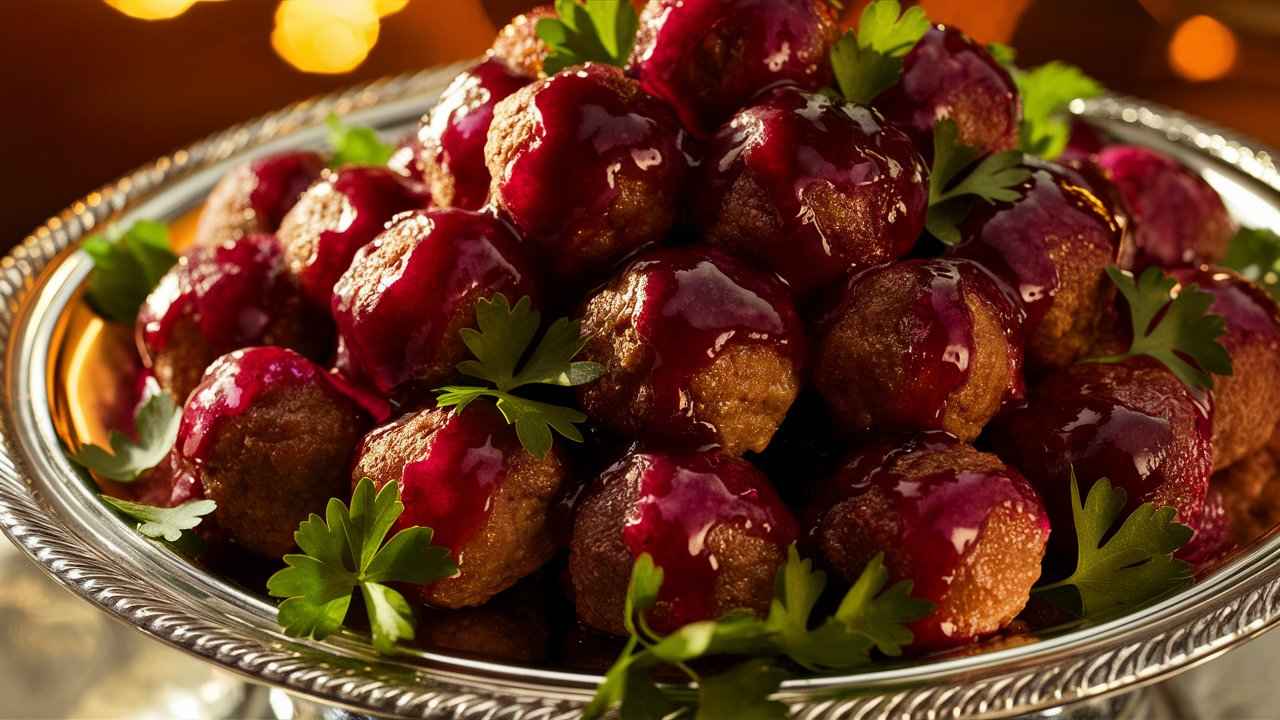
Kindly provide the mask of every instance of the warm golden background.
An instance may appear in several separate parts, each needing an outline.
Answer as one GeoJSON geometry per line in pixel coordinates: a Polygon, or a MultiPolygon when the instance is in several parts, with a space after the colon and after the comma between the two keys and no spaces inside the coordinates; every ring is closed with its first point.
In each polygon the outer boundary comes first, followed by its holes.
{"type": "MultiPolygon", "coordinates": [[[[6,117],[0,137],[0,170],[4,196],[0,212],[0,248],[10,247],[43,220],[83,194],[148,160],[218,129],[300,99],[365,80],[480,54],[504,19],[535,4],[536,0],[0,0],[0,27],[6,28],[0,47],[0,92],[6,117]]],[[[1280,125],[1273,120],[1280,108],[1280,4],[1272,0],[921,0],[933,18],[958,24],[980,40],[1009,42],[1019,49],[1024,64],[1060,58],[1079,65],[1111,88],[1187,110],[1280,146],[1280,125]]]]}

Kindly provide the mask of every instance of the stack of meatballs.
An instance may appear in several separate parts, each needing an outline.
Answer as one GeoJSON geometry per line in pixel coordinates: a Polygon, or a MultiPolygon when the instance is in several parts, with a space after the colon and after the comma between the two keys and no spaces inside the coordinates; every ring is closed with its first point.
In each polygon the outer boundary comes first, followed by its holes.
{"type": "Polygon", "coordinates": [[[949,648],[1000,633],[1022,612],[1043,566],[1074,557],[1068,474],[1073,467],[1083,490],[1103,476],[1127,492],[1128,504],[1170,505],[1198,533],[1183,555],[1204,566],[1280,520],[1280,492],[1270,487],[1280,458],[1280,321],[1272,298],[1239,275],[1217,267],[1236,228],[1215,191],[1182,164],[1146,148],[1094,144],[1083,131],[1057,163],[1026,157],[1027,176],[1011,202],[976,203],[952,248],[923,239],[935,121],[950,117],[963,143],[989,153],[1016,148],[1021,104],[1009,72],[955,27],[934,26],[903,59],[901,81],[866,107],[832,98],[829,54],[838,27],[827,0],[649,0],[626,68],[590,62],[547,76],[536,23],[550,7],[512,20],[483,61],[459,75],[386,167],[330,167],[319,153],[293,152],[261,158],[229,172],[209,197],[193,245],[150,296],[138,320],[139,349],[161,387],[186,401],[175,451],[159,472],[219,504],[212,521],[219,538],[269,558],[290,552],[297,523],[363,478],[399,485],[406,509],[400,524],[429,526],[458,562],[458,574],[416,590],[423,603],[448,609],[482,605],[567,550],[566,588],[582,624],[606,633],[623,633],[623,600],[634,559],[649,552],[666,576],[651,625],[663,631],[740,608],[765,613],[790,543],[850,581],[875,554],[935,609],[912,627],[917,651],[949,648]],[[602,364],[603,377],[578,389],[575,403],[590,418],[586,445],[559,441],[545,457],[530,455],[493,405],[480,400],[461,410],[436,408],[432,390],[453,380],[467,353],[459,331],[474,325],[477,300],[529,297],[545,318],[580,317],[586,343],[581,358],[602,364]],[[1236,371],[1208,392],[1191,389],[1150,359],[1083,365],[1077,360],[1127,347],[1127,313],[1105,268],[1159,267],[1212,293],[1236,371]]]}

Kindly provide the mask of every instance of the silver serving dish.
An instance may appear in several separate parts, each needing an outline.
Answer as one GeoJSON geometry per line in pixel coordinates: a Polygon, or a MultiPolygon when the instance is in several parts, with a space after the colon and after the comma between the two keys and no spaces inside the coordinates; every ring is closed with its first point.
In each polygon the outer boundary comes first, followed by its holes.
{"type": "MultiPolygon", "coordinates": [[[[258,681],[325,703],[374,714],[427,718],[574,718],[592,693],[599,676],[421,651],[394,659],[377,657],[363,638],[349,632],[324,643],[287,638],[277,629],[273,604],[203,570],[137,534],[103,508],[67,458],[53,420],[54,376],[66,314],[91,266],[87,256],[74,250],[81,238],[107,221],[175,217],[197,206],[214,183],[233,163],[288,147],[322,143],[322,119],[332,110],[390,132],[404,132],[432,103],[459,65],[387,80],[295,106],[219,134],[159,160],[81,200],[37,230],[0,262],[0,321],[3,445],[0,449],[0,524],[7,535],[66,588],[155,638],[258,681]]],[[[1185,592],[1114,621],[976,655],[948,657],[847,675],[788,681],[779,695],[801,719],[1008,716],[1098,697],[1155,682],[1211,658],[1271,628],[1280,618],[1280,535],[1264,539],[1185,592]]],[[[1121,140],[1148,144],[1176,155],[1204,173],[1242,223],[1280,229],[1280,175],[1270,153],[1257,144],[1165,109],[1121,97],[1073,106],[1073,110],[1121,140]]]]}

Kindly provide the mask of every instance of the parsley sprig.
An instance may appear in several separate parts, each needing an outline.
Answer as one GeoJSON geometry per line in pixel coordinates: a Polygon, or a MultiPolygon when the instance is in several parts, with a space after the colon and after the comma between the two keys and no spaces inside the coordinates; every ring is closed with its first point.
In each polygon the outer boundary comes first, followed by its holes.
{"type": "Polygon", "coordinates": [[[915,6],[903,11],[898,0],[876,0],[863,9],[856,31],[848,31],[834,44],[830,53],[830,60],[838,89],[846,101],[867,105],[885,90],[897,83],[901,75],[903,58],[929,29],[930,22],[923,9],[915,6]]]}
{"type": "Polygon", "coordinates": [[[1157,508],[1149,502],[1139,506],[1112,532],[1126,504],[1126,493],[1105,478],[1096,480],[1082,504],[1076,476],[1073,469],[1070,474],[1071,502],[1078,549],[1076,569],[1067,578],[1035,587],[1033,592],[1054,594],[1065,589],[1073,589],[1082,617],[1095,617],[1122,608],[1132,607],[1188,585],[1192,580],[1192,569],[1189,564],[1173,557],[1173,553],[1188,542],[1194,533],[1190,528],[1174,521],[1175,509],[1170,507],[1157,508]]]}
{"type": "Polygon", "coordinates": [[[394,153],[394,148],[381,140],[375,130],[369,127],[345,124],[335,113],[329,113],[325,122],[328,131],[327,138],[332,150],[329,165],[335,168],[348,165],[361,165],[378,166],[385,165],[394,153]]]}
{"type": "Polygon", "coordinates": [[[638,17],[631,2],[616,0],[555,0],[556,18],[543,18],[536,24],[535,31],[549,48],[549,54],[542,64],[545,74],[552,75],[568,67],[588,62],[599,62],[621,67],[626,65],[632,50],[638,25],[638,17]]]}
{"type": "Polygon", "coordinates": [[[299,527],[294,537],[302,553],[283,556],[287,567],[274,574],[266,583],[270,596],[284,599],[278,610],[278,620],[287,635],[322,640],[343,627],[355,589],[360,591],[368,616],[374,648],[381,654],[394,654],[397,642],[413,639],[415,630],[413,613],[404,596],[387,584],[396,582],[425,584],[454,575],[458,570],[447,549],[432,545],[432,529],[418,526],[401,530],[387,541],[386,536],[404,510],[397,483],[389,483],[375,494],[373,482],[366,478],[358,482],[349,506],[336,498],[329,499],[325,519],[313,513],[299,527]]]}
{"type": "Polygon", "coordinates": [[[181,410],[168,393],[157,393],[150,396],[135,412],[136,441],[117,431],[112,431],[109,438],[110,450],[92,444],[84,446],[71,456],[75,461],[101,477],[120,483],[130,483],[136,481],[140,475],[163,461],[175,443],[181,419],[181,410]]]}
{"type": "Polygon", "coordinates": [[[508,423],[514,425],[522,446],[536,457],[545,457],[552,444],[552,431],[575,442],[582,442],[582,435],[576,425],[586,420],[586,415],[573,408],[533,400],[513,394],[516,390],[531,385],[570,387],[592,382],[604,372],[599,363],[572,360],[586,346],[579,322],[561,318],[552,323],[530,354],[528,350],[541,324],[541,314],[534,310],[528,296],[521,298],[513,308],[501,293],[476,303],[477,327],[461,330],[463,340],[475,359],[459,363],[458,370],[463,374],[489,382],[493,386],[454,385],[437,389],[439,407],[457,406],[460,411],[479,397],[492,398],[508,423]]]}
{"type": "Polygon", "coordinates": [[[115,225],[104,233],[91,236],[84,241],[82,248],[92,259],[94,267],[89,277],[86,298],[95,311],[109,321],[132,325],[141,306],[163,276],[177,261],[177,257],[170,248],[168,229],[163,223],[147,220],[140,220],[123,229],[115,225]]]}
{"type": "Polygon", "coordinates": [[[957,125],[951,119],[943,119],[935,125],[933,136],[934,156],[930,179],[928,212],[926,218],[926,227],[930,234],[947,245],[956,245],[961,241],[959,226],[978,199],[987,202],[1011,202],[1019,198],[1017,187],[1031,176],[1031,172],[1021,164],[1023,156],[1020,151],[1013,150],[988,155],[979,161],[981,150],[959,143],[957,125]]]}
{"type": "Polygon", "coordinates": [[[614,706],[620,706],[621,717],[662,717],[690,704],[688,693],[657,686],[651,672],[661,664],[679,668],[697,687],[695,718],[744,717],[767,719],[786,718],[786,706],[767,699],[789,675],[773,659],[784,656],[814,671],[846,669],[870,663],[873,649],[887,656],[897,656],[913,637],[905,625],[930,613],[930,603],[910,597],[911,583],[903,580],[886,589],[888,574],[880,555],[871,560],[832,616],[812,628],[811,614],[826,585],[826,575],[800,556],[793,544],[775,582],[775,595],[767,617],[762,620],[745,611],[734,611],[716,620],[691,623],[666,636],[656,633],[647,622],[646,613],[655,605],[663,583],[663,573],[645,553],[634,564],[623,610],[629,640],[584,712],[585,719],[600,717],[614,706]],[[704,677],[687,663],[711,655],[755,655],[720,675],[704,677]]]}
{"type": "Polygon", "coordinates": [[[198,526],[204,517],[213,512],[217,506],[215,501],[206,499],[192,500],[173,507],[162,507],[143,504],[104,495],[100,495],[101,500],[124,515],[137,522],[136,528],[138,532],[146,537],[171,543],[177,543],[183,538],[183,533],[198,526]]]}
{"type": "Polygon", "coordinates": [[[1128,303],[1133,339],[1127,351],[1121,354],[1089,358],[1081,362],[1116,363],[1138,356],[1147,356],[1163,364],[1186,385],[1193,388],[1213,388],[1213,375],[1232,375],[1232,359],[1218,339],[1225,331],[1225,319],[1208,311],[1214,300],[1212,295],[1192,285],[1183,286],[1175,297],[1172,292],[1179,283],[1155,267],[1148,268],[1135,280],[1131,273],[1112,266],[1107,268],[1107,273],[1128,303]]]}
{"type": "Polygon", "coordinates": [[[1280,302],[1280,236],[1268,229],[1240,228],[1229,244],[1227,253],[1221,264],[1238,272],[1244,277],[1264,288],[1280,302]]]}
{"type": "Polygon", "coordinates": [[[1004,65],[1016,83],[1022,103],[1022,118],[1020,124],[1020,146],[1024,152],[1048,159],[1057,158],[1065,149],[1069,141],[1071,128],[1068,107],[1073,100],[1097,97],[1105,92],[1105,87],[1075,66],[1056,60],[1024,71],[1016,65],[1016,52],[1008,45],[993,43],[987,47],[997,61],[1004,65]]]}

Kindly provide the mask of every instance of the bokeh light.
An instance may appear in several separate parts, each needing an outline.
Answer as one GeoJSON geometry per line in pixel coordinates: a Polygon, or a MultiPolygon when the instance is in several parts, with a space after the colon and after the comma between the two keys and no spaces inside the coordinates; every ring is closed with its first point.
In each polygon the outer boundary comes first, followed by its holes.
{"type": "Polygon", "coordinates": [[[362,63],[376,43],[379,31],[379,15],[376,0],[282,0],[275,15],[275,25],[271,37],[272,44],[277,53],[295,67],[306,72],[335,74],[348,72],[362,63]]]}
{"type": "Polygon", "coordinates": [[[1182,22],[1176,29],[1169,43],[1168,52],[1170,65],[1180,76],[1193,81],[1208,81],[1223,77],[1234,67],[1238,52],[1238,42],[1231,30],[1215,18],[1205,15],[1196,15],[1182,22]]]}
{"type": "Polygon", "coordinates": [[[178,16],[201,0],[106,0],[107,4],[122,13],[134,18],[146,20],[155,20],[170,19],[178,16]]]}

